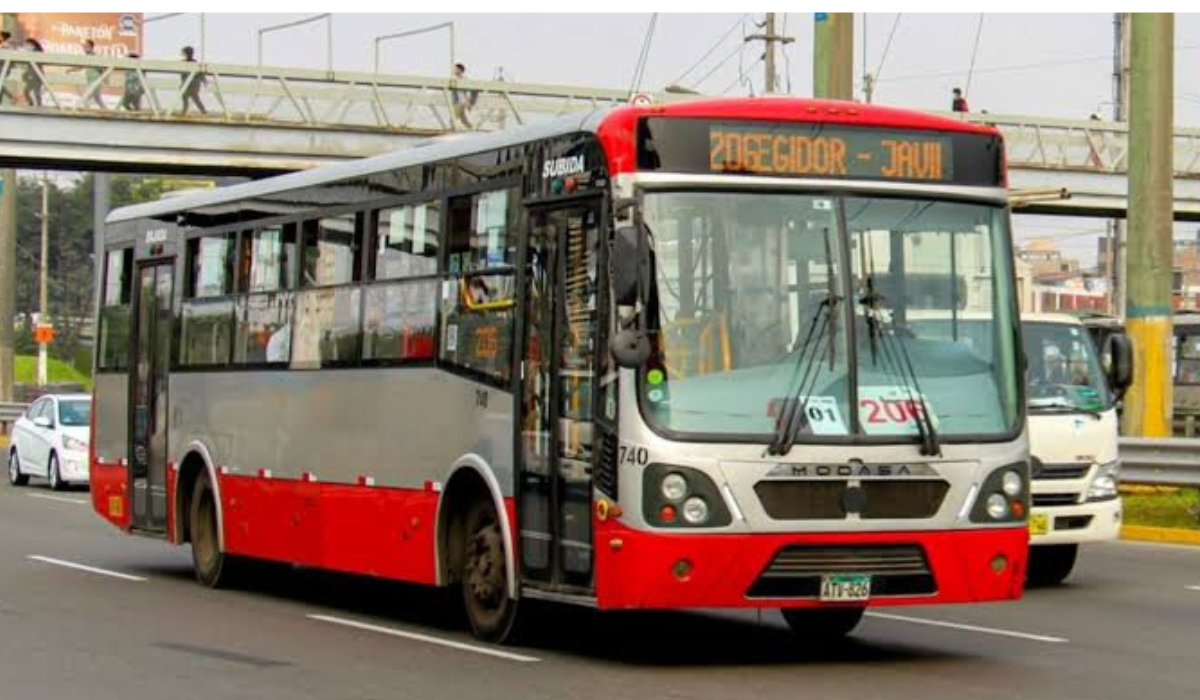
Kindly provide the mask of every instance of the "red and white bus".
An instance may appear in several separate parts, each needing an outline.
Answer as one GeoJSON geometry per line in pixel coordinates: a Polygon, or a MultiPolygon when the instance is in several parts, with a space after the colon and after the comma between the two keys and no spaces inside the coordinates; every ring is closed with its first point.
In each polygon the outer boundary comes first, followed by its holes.
{"type": "Polygon", "coordinates": [[[611,608],[778,607],[798,631],[845,634],[868,607],[1014,599],[1022,595],[1027,555],[1028,455],[1002,139],[994,129],[881,106],[767,97],[617,108],[496,133],[431,140],[395,153],[122,209],[108,217],[91,445],[91,481],[95,510],[122,530],[191,545],[198,580],[217,587],[251,557],[441,586],[460,585],[473,633],[490,641],[508,638],[526,598],[611,608]],[[986,345],[957,328],[966,315],[992,325],[986,345]]]}

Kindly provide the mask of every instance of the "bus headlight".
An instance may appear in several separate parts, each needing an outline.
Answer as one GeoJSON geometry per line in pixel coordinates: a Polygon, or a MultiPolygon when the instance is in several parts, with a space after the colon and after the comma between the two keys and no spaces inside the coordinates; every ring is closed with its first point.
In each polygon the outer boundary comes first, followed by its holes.
{"type": "Polygon", "coordinates": [[[1119,459],[1099,466],[1089,486],[1087,495],[1088,501],[1107,500],[1116,498],[1121,464],[1119,459]]]}
{"type": "Polygon", "coordinates": [[[994,520],[1000,520],[1005,518],[1009,512],[1008,501],[1002,494],[996,493],[988,497],[986,505],[987,514],[994,520]]]}
{"type": "Polygon", "coordinates": [[[691,497],[683,504],[683,515],[685,520],[692,525],[701,525],[708,519],[709,511],[708,505],[702,498],[696,497],[691,497]]]}
{"type": "Polygon", "coordinates": [[[1022,492],[1023,486],[1021,475],[1017,472],[1012,470],[1004,472],[1002,479],[1002,489],[1007,496],[1012,497],[1016,497],[1022,492]]]}
{"type": "Polygon", "coordinates": [[[732,515],[716,482],[705,471],[692,467],[662,464],[649,464],[642,473],[642,514],[646,523],[652,527],[684,529],[700,527],[709,528],[726,526],[732,524],[732,515]]]}
{"type": "Polygon", "coordinates": [[[1026,495],[1029,491],[1029,466],[1027,462],[1015,462],[1001,467],[990,472],[983,481],[978,490],[979,496],[975,502],[970,513],[970,520],[975,523],[990,524],[1013,524],[1023,522],[1028,514],[1028,504],[1026,495]]]}
{"type": "Polygon", "coordinates": [[[678,501],[684,498],[687,494],[687,482],[685,478],[677,472],[672,472],[662,479],[661,490],[664,497],[670,501],[678,501]]]}

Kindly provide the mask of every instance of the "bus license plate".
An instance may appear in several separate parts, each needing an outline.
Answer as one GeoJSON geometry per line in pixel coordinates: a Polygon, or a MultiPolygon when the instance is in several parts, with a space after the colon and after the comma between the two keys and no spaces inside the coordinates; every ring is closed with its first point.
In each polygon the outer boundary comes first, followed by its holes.
{"type": "Polygon", "coordinates": [[[1049,530],[1049,520],[1047,515],[1043,513],[1035,513],[1030,515],[1029,524],[1029,531],[1031,536],[1039,536],[1048,534],[1049,530]]]}
{"type": "Polygon", "coordinates": [[[871,575],[826,575],[822,577],[820,593],[820,601],[863,601],[869,599],[871,588],[871,575]]]}

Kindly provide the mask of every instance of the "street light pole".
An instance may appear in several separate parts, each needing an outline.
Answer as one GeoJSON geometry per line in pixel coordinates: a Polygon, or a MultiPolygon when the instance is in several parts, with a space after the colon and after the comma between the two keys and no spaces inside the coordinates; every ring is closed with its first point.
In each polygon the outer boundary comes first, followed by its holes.
{"type": "Polygon", "coordinates": [[[47,177],[43,173],[42,184],[41,232],[40,280],[39,284],[38,351],[37,374],[37,387],[43,387],[48,383],[47,358],[48,347],[46,335],[39,329],[48,324],[48,301],[47,286],[49,239],[48,219],[49,215],[49,185],[47,177]]]}

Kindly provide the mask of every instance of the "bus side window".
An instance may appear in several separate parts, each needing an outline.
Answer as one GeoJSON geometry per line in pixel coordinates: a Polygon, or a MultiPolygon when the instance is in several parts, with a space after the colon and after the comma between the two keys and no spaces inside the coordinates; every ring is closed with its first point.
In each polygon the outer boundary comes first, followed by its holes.
{"type": "Polygon", "coordinates": [[[442,318],[441,339],[441,360],[505,381],[509,378],[515,301],[515,279],[512,264],[515,257],[516,237],[510,229],[510,202],[517,202],[516,189],[502,189],[449,199],[446,268],[441,291],[442,318]]]}
{"type": "Polygon", "coordinates": [[[131,306],[131,275],[133,263],[133,248],[109,251],[105,257],[104,288],[100,311],[97,356],[98,369],[118,371],[127,369],[131,306]]]}

